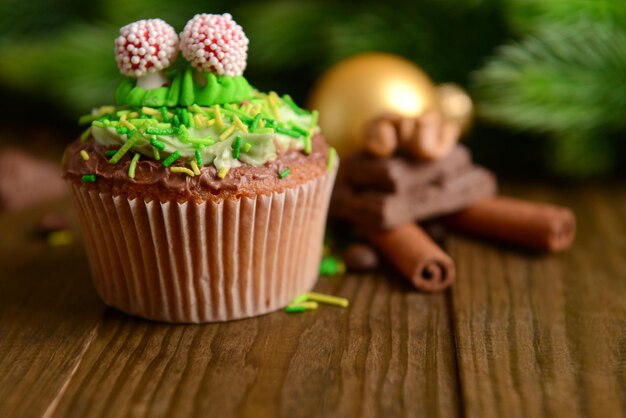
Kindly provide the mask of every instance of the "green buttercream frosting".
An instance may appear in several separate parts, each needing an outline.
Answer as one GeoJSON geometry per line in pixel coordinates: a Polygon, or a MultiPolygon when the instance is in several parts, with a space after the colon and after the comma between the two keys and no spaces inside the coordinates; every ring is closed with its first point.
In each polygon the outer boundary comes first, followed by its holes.
{"type": "Polygon", "coordinates": [[[172,75],[170,85],[150,90],[146,90],[136,85],[136,80],[131,78],[124,79],[119,85],[115,94],[116,100],[119,105],[125,105],[135,107],[163,107],[190,106],[194,104],[205,106],[211,106],[217,104],[237,103],[249,99],[253,96],[254,89],[243,76],[230,77],[226,76],[220,76],[210,73],[204,73],[194,74],[194,70],[188,68],[172,75]]]}

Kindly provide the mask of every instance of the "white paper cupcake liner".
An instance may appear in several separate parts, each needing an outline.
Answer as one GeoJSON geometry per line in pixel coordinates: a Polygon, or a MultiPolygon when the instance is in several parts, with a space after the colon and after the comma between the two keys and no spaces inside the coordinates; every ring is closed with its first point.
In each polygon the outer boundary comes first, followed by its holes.
{"type": "Polygon", "coordinates": [[[328,206],[335,176],[334,171],[320,178],[280,193],[217,203],[167,202],[144,201],[91,191],[83,185],[72,184],[73,194],[83,233],[95,287],[106,304],[131,314],[154,320],[179,323],[196,323],[231,320],[259,315],[282,308],[294,297],[311,289],[317,280],[328,206]]]}

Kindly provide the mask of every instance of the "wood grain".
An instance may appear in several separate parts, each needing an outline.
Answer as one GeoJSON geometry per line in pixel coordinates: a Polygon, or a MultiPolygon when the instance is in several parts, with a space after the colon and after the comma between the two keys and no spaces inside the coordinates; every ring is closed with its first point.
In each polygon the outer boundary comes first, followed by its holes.
{"type": "Polygon", "coordinates": [[[579,233],[574,248],[559,256],[540,256],[520,253],[514,250],[460,238],[452,239],[449,246],[452,257],[456,260],[459,279],[452,292],[453,314],[465,413],[466,417],[621,417],[626,411],[626,262],[623,257],[626,241],[626,221],[622,215],[626,208],[624,187],[602,190],[583,188],[554,194],[545,189],[533,188],[529,190],[517,189],[518,194],[572,206],[579,218],[579,233]]]}
{"type": "Polygon", "coordinates": [[[412,291],[399,280],[387,281],[375,276],[349,276],[345,278],[322,278],[317,287],[319,291],[349,297],[352,302],[350,310],[324,306],[315,312],[293,315],[279,312],[256,319],[199,326],[170,326],[132,319],[112,311],[106,314],[101,331],[86,353],[53,416],[107,417],[130,416],[180,416],[307,417],[398,416],[426,411],[428,416],[457,416],[459,405],[453,344],[445,296],[427,296],[412,291]]]}

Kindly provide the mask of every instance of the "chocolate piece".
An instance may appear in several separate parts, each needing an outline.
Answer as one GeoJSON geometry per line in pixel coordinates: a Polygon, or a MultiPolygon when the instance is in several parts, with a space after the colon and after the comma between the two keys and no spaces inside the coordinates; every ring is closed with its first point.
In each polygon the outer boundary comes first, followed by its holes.
{"type": "Polygon", "coordinates": [[[417,289],[427,292],[434,292],[441,291],[452,285],[455,280],[455,267],[451,258],[439,247],[435,244],[421,228],[412,223],[407,223],[389,231],[381,232],[365,229],[361,230],[362,234],[388,258],[391,263],[411,281],[417,289]]]}
{"type": "Polygon", "coordinates": [[[452,230],[469,234],[477,237],[491,239],[518,246],[540,251],[557,252],[568,248],[572,243],[575,236],[576,223],[575,216],[570,209],[557,206],[501,197],[480,200],[467,209],[442,219],[444,223],[452,230]]]}
{"type": "Polygon", "coordinates": [[[412,139],[405,146],[405,150],[411,155],[419,159],[430,161],[440,160],[448,155],[457,143],[461,133],[461,129],[459,125],[445,119],[441,113],[436,111],[427,111],[418,120],[412,139]]]}
{"type": "Polygon", "coordinates": [[[391,122],[385,119],[378,119],[369,124],[366,131],[365,140],[365,150],[371,155],[375,157],[389,157],[395,153],[398,143],[395,128],[391,122]]]}
{"type": "Polygon", "coordinates": [[[362,271],[375,269],[378,265],[378,257],[374,249],[367,245],[363,244],[352,244],[344,251],[344,258],[347,268],[351,271],[362,271]]]}
{"type": "Polygon", "coordinates": [[[384,159],[374,159],[364,155],[357,155],[342,162],[342,172],[347,182],[353,186],[392,192],[401,192],[422,187],[435,181],[443,181],[448,178],[468,169],[471,165],[471,154],[463,145],[457,145],[453,151],[445,158],[434,162],[419,162],[400,157],[396,157],[384,159]]]}
{"type": "Polygon", "coordinates": [[[479,167],[474,167],[462,174],[448,179],[440,183],[433,183],[407,192],[391,194],[374,191],[356,191],[345,183],[337,185],[333,194],[331,209],[331,215],[336,217],[345,219],[359,225],[377,229],[390,229],[405,223],[424,220],[458,211],[481,199],[493,196],[496,192],[496,184],[495,177],[488,171],[479,167]]]}
{"type": "Polygon", "coordinates": [[[0,209],[11,210],[21,210],[48,201],[61,198],[65,195],[66,190],[62,177],[61,169],[56,164],[33,156],[17,149],[2,149],[0,153],[0,209]]]}

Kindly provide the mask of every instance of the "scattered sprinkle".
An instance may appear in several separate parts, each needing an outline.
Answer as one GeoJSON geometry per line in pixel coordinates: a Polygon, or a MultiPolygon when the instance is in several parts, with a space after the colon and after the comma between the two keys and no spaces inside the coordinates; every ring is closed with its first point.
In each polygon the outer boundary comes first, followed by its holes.
{"type": "Polygon", "coordinates": [[[195,174],[193,171],[188,168],[184,167],[173,167],[169,169],[171,170],[169,171],[176,173],[183,173],[188,175],[192,178],[195,174]]]}
{"type": "Polygon", "coordinates": [[[334,147],[330,147],[328,156],[327,165],[327,171],[332,171],[334,168],[336,155],[336,151],[334,147]]]}
{"type": "Polygon", "coordinates": [[[133,157],[129,166],[128,173],[128,177],[134,180],[136,167],[138,161],[140,157],[140,153],[136,153],[133,157]]]}
{"type": "Polygon", "coordinates": [[[74,234],[69,230],[62,230],[58,231],[51,232],[47,237],[47,244],[51,247],[58,247],[67,245],[71,244],[74,240],[74,234]]]}
{"type": "Polygon", "coordinates": [[[155,148],[156,148],[161,151],[165,150],[166,146],[163,142],[158,141],[154,135],[150,140],[150,144],[155,148]]]}
{"type": "Polygon", "coordinates": [[[178,133],[178,129],[172,128],[150,128],[146,129],[146,134],[153,135],[174,135],[178,133]]]}
{"type": "Polygon", "coordinates": [[[160,153],[158,149],[159,148],[153,147],[153,151],[154,159],[158,161],[160,160],[160,153]]]}
{"type": "Polygon", "coordinates": [[[92,131],[92,127],[91,126],[85,130],[81,135],[80,138],[82,142],[83,142],[87,141],[90,136],[92,131]]]}
{"type": "Polygon", "coordinates": [[[306,136],[304,142],[305,140],[304,146],[304,150],[306,155],[310,155],[312,151],[312,143],[311,138],[310,136],[306,136]]]}
{"type": "Polygon", "coordinates": [[[167,157],[162,163],[162,164],[164,167],[168,167],[177,160],[180,156],[180,152],[176,150],[176,151],[167,157]]]}
{"type": "Polygon", "coordinates": [[[218,176],[220,179],[224,179],[228,173],[229,172],[229,168],[225,167],[221,167],[218,172],[218,176]]]}
{"type": "Polygon", "coordinates": [[[276,93],[272,91],[272,92],[269,93],[268,99],[268,103],[271,111],[275,119],[282,122],[282,118],[279,111],[278,106],[280,99],[276,93]]]}
{"type": "Polygon", "coordinates": [[[284,127],[279,126],[275,127],[275,132],[282,134],[295,138],[298,138],[302,136],[301,134],[293,129],[286,128],[284,127]]]}
{"type": "Polygon", "coordinates": [[[111,149],[109,150],[105,150],[105,152],[104,152],[106,157],[109,158],[116,154],[119,151],[116,149],[111,149]]]}
{"type": "Polygon", "coordinates": [[[319,306],[317,302],[311,301],[309,302],[304,302],[296,304],[292,304],[288,305],[285,309],[286,312],[291,313],[298,313],[318,309],[319,306]]]}
{"type": "Polygon", "coordinates": [[[290,303],[290,305],[297,304],[299,304],[308,300],[308,295],[305,293],[294,298],[290,303]]]}
{"type": "Polygon", "coordinates": [[[180,126],[181,123],[180,120],[179,116],[176,114],[175,114],[172,119],[172,125],[176,127],[180,126]]]}
{"type": "Polygon", "coordinates": [[[249,127],[249,130],[253,132],[254,131],[256,130],[258,126],[262,116],[260,112],[256,114],[249,127]]]}
{"type": "Polygon", "coordinates": [[[199,150],[195,150],[195,160],[198,166],[204,166],[203,161],[201,153],[199,150]]]}
{"type": "Polygon", "coordinates": [[[124,127],[125,127],[130,131],[136,130],[136,127],[129,122],[125,120],[120,120],[119,124],[124,127]]]}
{"type": "Polygon", "coordinates": [[[291,173],[290,169],[288,168],[279,173],[279,177],[280,179],[284,179],[285,177],[291,173]]]}
{"type": "Polygon", "coordinates": [[[336,257],[330,256],[326,256],[321,259],[319,274],[321,275],[330,276],[340,274],[345,274],[345,263],[341,260],[336,257]]]}
{"type": "Polygon", "coordinates": [[[236,126],[232,125],[224,131],[219,137],[219,141],[223,141],[229,137],[234,131],[236,126]]]}
{"type": "Polygon", "coordinates": [[[81,149],[80,154],[83,159],[83,160],[88,161],[90,157],[89,156],[89,155],[86,150],[82,150],[81,149]]]}
{"type": "Polygon", "coordinates": [[[242,148],[242,151],[245,153],[249,152],[252,148],[252,144],[248,142],[244,144],[242,148]]]}
{"type": "Polygon", "coordinates": [[[242,139],[241,136],[236,136],[235,140],[233,142],[232,147],[233,151],[232,154],[233,158],[238,159],[240,155],[242,139]]]}
{"type": "Polygon", "coordinates": [[[306,136],[310,133],[308,131],[295,124],[296,123],[291,123],[291,127],[293,131],[297,132],[302,136],[306,136]]]}
{"type": "Polygon", "coordinates": [[[96,175],[94,174],[85,174],[87,175],[83,175],[81,179],[82,179],[83,182],[90,182],[92,183],[96,181],[96,175]]]}
{"type": "Polygon", "coordinates": [[[190,126],[190,122],[188,112],[189,111],[185,108],[181,108],[180,111],[180,115],[181,123],[186,126],[190,126]]]}
{"type": "Polygon", "coordinates": [[[162,121],[165,122],[169,123],[171,121],[169,117],[167,109],[165,107],[161,107],[159,110],[162,118],[162,121]]]}
{"type": "Polygon", "coordinates": [[[218,129],[222,129],[224,125],[223,117],[222,116],[219,105],[214,105],[213,108],[215,119],[218,129]]]}
{"type": "Polygon", "coordinates": [[[197,175],[201,175],[201,172],[196,161],[195,160],[191,160],[190,163],[190,165],[194,174],[197,175]]]}
{"type": "Polygon", "coordinates": [[[116,133],[120,135],[125,134],[127,134],[129,131],[130,130],[126,127],[122,126],[118,126],[114,129],[116,129],[116,133]]]}
{"type": "Polygon", "coordinates": [[[142,107],[141,111],[144,114],[152,116],[156,116],[161,114],[161,112],[157,109],[146,107],[142,107]]]}
{"type": "Polygon", "coordinates": [[[130,149],[136,142],[139,137],[132,139],[136,131],[131,131],[128,135],[128,139],[118,151],[110,158],[109,163],[114,164],[118,162],[130,149]]]}
{"type": "Polygon", "coordinates": [[[325,304],[337,306],[345,308],[349,306],[349,302],[348,299],[314,292],[307,292],[307,300],[313,301],[325,304]]]}
{"type": "Polygon", "coordinates": [[[236,114],[233,119],[233,122],[236,127],[240,130],[246,133],[248,132],[248,128],[241,120],[236,114]]]}

